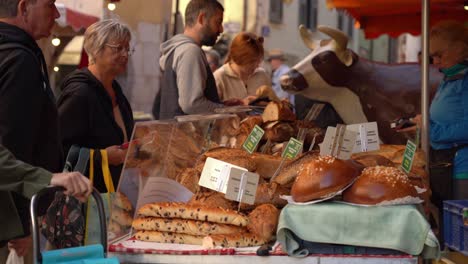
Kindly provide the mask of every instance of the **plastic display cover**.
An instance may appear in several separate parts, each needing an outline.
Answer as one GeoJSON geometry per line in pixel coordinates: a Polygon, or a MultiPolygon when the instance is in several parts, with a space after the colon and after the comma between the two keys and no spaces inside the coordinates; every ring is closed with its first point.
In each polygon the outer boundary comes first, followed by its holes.
{"type": "Polygon", "coordinates": [[[131,224],[138,207],[149,202],[168,201],[179,201],[184,202],[191,198],[192,193],[180,185],[176,184],[168,179],[175,180],[178,174],[185,168],[194,167],[200,154],[211,148],[226,145],[229,135],[236,132],[235,122],[239,117],[233,114],[215,114],[211,115],[204,115],[184,116],[173,120],[137,122],[134,127],[127,154],[117,189],[118,194],[113,202],[113,208],[108,226],[108,239],[111,243],[131,235],[131,224]]]}

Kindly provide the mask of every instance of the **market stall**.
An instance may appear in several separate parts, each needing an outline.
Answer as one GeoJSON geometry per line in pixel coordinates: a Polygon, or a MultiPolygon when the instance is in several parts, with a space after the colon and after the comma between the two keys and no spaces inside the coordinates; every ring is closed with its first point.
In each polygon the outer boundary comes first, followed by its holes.
{"type": "MultiPolygon", "coordinates": [[[[235,263],[247,261],[274,263],[416,263],[420,253],[434,251],[428,257],[436,257],[438,248],[437,240],[430,232],[429,225],[415,205],[397,205],[388,207],[360,206],[326,201],[319,204],[287,204],[284,196],[295,195],[295,178],[300,178],[306,168],[313,169],[317,162],[350,163],[330,155],[320,156],[317,144],[327,142],[327,134],[323,129],[315,127],[311,121],[297,120],[285,103],[273,102],[266,106],[262,114],[248,114],[256,111],[210,115],[186,116],[174,120],[137,123],[130,145],[110,222],[110,254],[127,263],[235,263]],[[272,247],[266,250],[267,256],[257,256],[259,247],[266,244],[272,247]],[[386,244],[378,244],[390,233],[397,239],[386,244]],[[301,139],[298,149],[288,143],[291,137],[301,139]],[[254,139],[257,129],[265,130],[263,134],[254,139]],[[371,229],[365,219],[378,223],[371,229]],[[330,218],[310,218],[323,213],[330,218]],[[321,230],[337,231],[323,235],[321,230]],[[234,198],[228,193],[238,190],[234,198]],[[248,184],[256,185],[252,192],[248,184]],[[249,143],[257,145],[249,150],[249,143]],[[398,217],[389,220],[398,211],[398,217]],[[336,234],[349,234],[340,238],[336,234]],[[253,196],[253,201],[243,200],[253,196]]],[[[368,166],[402,163],[404,146],[378,146],[379,150],[370,156],[366,153],[355,153],[352,159],[368,166]],[[378,152],[381,158],[375,159],[378,152]]],[[[330,193],[338,195],[353,183],[362,168],[352,173],[342,173],[327,180],[328,173],[322,174],[326,182],[332,181],[334,185],[331,189],[326,188],[316,196],[305,200],[330,199],[330,193]]],[[[409,186],[418,185],[424,188],[422,161],[419,153],[412,172],[414,180],[409,186]]],[[[420,204],[426,198],[416,194],[414,187],[409,190],[420,204]]],[[[346,147],[336,141],[334,147],[346,153],[346,147]]],[[[375,138],[365,136],[370,151],[375,138]]],[[[304,190],[309,194],[318,194],[317,190],[304,190]]],[[[369,124],[369,133],[371,131],[375,124],[369,124]]]]}

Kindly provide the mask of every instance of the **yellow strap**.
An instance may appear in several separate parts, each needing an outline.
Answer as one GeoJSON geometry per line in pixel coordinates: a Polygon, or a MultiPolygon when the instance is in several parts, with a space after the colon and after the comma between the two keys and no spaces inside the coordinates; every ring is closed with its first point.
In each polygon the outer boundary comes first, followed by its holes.
{"type": "Polygon", "coordinates": [[[100,152],[101,152],[102,162],[102,170],[104,181],[106,187],[108,192],[112,193],[116,191],[115,190],[111,175],[109,167],[107,151],[105,149],[101,149],[100,152]]]}
{"type": "Polygon", "coordinates": [[[90,149],[89,166],[89,178],[92,183],[93,183],[94,175],[94,149],[90,149]]]}

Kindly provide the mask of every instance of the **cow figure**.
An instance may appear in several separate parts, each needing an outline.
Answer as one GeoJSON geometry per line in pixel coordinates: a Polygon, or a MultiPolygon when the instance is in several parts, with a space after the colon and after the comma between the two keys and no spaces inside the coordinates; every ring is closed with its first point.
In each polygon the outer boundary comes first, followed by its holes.
{"type": "MultiPolygon", "coordinates": [[[[333,28],[322,26],[317,27],[319,31],[331,37],[329,40],[313,40],[309,31],[302,24],[299,28],[301,37],[306,46],[312,50],[308,56],[293,67],[289,73],[281,77],[281,85],[285,91],[295,94],[301,94],[308,98],[328,102],[332,105],[343,120],[347,124],[377,121],[380,136],[383,143],[392,144],[406,144],[406,135],[393,131],[390,126],[391,121],[401,117],[412,117],[421,111],[421,87],[420,83],[421,69],[420,65],[416,63],[390,64],[374,62],[361,58],[351,50],[347,48],[348,37],[342,32],[333,28]]],[[[431,94],[435,91],[442,76],[436,69],[431,67],[429,74],[431,94]]]]}

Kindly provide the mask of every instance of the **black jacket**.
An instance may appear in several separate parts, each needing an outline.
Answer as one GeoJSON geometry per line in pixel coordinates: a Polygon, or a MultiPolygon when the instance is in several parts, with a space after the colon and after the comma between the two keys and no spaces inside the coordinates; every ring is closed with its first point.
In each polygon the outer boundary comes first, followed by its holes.
{"type": "MultiPolygon", "coordinates": [[[[124,136],[121,129],[115,120],[114,117],[111,99],[100,81],[87,69],[81,69],[73,72],[65,78],[60,87],[62,92],[58,100],[59,117],[59,121],[64,149],[67,153],[70,147],[75,144],[84,147],[96,149],[102,149],[114,145],[119,145],[124,143],[124,136]]],[[[120,109],[125,126],[129,141],[132,134],[134,124],[131,107],[128,101],[122,92],[120,85],[114,80],[113,85],[116,96],[117,103],[120,109]]],[[[100,168],[95,168],[95,176],[94,185],[101,193],[106,191],[100,168]]],[[[110,166],[112,177],[116,188],[121,174],[122,166],[110,166]]]]}
{"type": "MultiPolygon", "coordinates": [[[[55,99],[49,84],[47,69],[42,52],[32,37],[23,30],[15,26],[0,22],[0,143],[10,150],[17,159],[53,172],[60,172],[63,167],[63,156],[58,127],[55,99]]],[[[24,234],[29,234],[29,201],[23,196],[15,192],[11,193],[20,219],[22,219],[24,234]]]]}
{"type": "Polygon", "coordinates": [[[49,85],[47,70],[42,52],[35,42],[26,32],[19,28],[5,23],[0,23],[0,133],[1,143],[11,151],[17,159],[48,170],[54,172],[60,172],[63,167],[63,156],[58,127],[57,110],[54,97],[49,85]],[[1,46],[11,43],[20,44],[23,48],[1,49],[1,46]]]}

